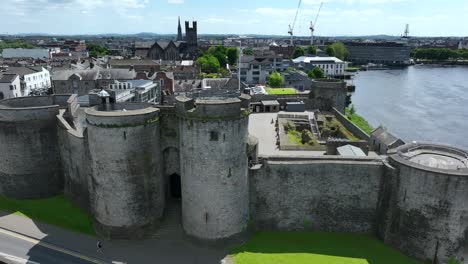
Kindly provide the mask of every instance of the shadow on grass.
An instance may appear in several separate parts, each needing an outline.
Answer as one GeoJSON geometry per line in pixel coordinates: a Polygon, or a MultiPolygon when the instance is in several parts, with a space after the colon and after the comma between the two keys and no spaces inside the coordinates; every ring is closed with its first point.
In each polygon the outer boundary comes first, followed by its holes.
{"type": "Polygon", "coordinates": [[[63,195],[59,195],[51,198],[31,200],[15,200],[0,196],[0,210],[2,210],[32,219],[40,221],[80,233],[91,235],[95,235],[91,216],[83,210],[68,200],[63,195]]]}
{"type": "Polygon", "coordinates": [[[61,195],[52,198],[32,200],[19,200],[11,199],[0,196],[0,227],[14,233],[25,234],[41,241],[37,244],[31,243],[30,241],[22,239],[21,236],[3,236],[4,242],[17,246],[18,251],[9,253],[21,255],[15,257],[27,259],[31,263],[68,263],[72,264],[85,263],[90,263],[83,260],[49,248],[43,245],[58,245],[63,248],[68,249],[78,248],[82,247],[84,243],[89,244],[90,240],[93,244],[84,246],[94,248],[96,239],[91,217],[82,209],[74,205],[61,195]],[[29,248],[25,254],[21,253],[25,248],[29,248]]]}
{"type": "MultiPolygon", "coordinates": [[[[262,260],[258,258],[251,262],[243,256],[243,252],[270,254],[278,254],[278,258],[282,254],[287,254],[291,262],[280,262],[283,263],[294,263],[294,258],[303,259],[305,254],[315,254],[356,259],[364,259],[370,264],[415,264],[420,262],[405,256],[398,251],[385,245],[377,239],[367,235],[346,234],[336,233],[302,232],[261,232],[256,234],[245,244],[232,250],[231,253],[235,255],[236,264],[249,263],[255,263],[262,260]],[[236,261],[241,259],[243,261],[236,261]]],[[[341,261],[335,262],[331,261],[325,263],[364,263],[362,262],[345,262],[341,261]]],[[[320,264],[325,262],[314,262],[311,256],[306,263],[315,263],[320,264]]],[[[276,263],[278,262],[267,260],[269,261],[264,263],[276,263]]]]}

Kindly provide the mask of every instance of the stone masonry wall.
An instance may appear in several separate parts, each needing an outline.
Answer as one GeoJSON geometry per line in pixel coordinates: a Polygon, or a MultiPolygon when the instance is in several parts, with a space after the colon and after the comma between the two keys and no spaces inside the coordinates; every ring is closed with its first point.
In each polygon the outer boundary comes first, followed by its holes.
{"type": "Polygon", "coordinates": [[[379,233],[384,242],[400,249],[406,254],[420,258],[433,260],[435,256],[443,263],[450,257],[456,257],[461,258],[467,249],[468,237],[468,182],[467,176],[447,175],[428,170],[424,170],[392,162],[397,168],[387,174],[379,205],[380,223],[379,233]]]}
{"type": "Polygon", "coordinates": [[[216,240],[228,238],[243,232],[247,228],[249,216],[249,209],[247,141],[248,117],[237,120],[214,120],[210,121],[183,119],[179,120],[181,135],[181,144],[182,212],[183,226],[186,233],[196,238],[206,240],[216,240]],[[211,134],[217,132],[217,139],[213,139],[211,134]]]}
{"type": "Polygon", "coordinates": [[[314,230],[330,232],[344,232],[373,233],[375,229],[377,203],[382,176],[383,166],[381,162],[369,160],[335,160],[331,159],[305,160],[295,159],[282,161],[279,157],[278,160],[265,160],[262,169],[250,170],[251,219],[257,230],[314,230]]]}

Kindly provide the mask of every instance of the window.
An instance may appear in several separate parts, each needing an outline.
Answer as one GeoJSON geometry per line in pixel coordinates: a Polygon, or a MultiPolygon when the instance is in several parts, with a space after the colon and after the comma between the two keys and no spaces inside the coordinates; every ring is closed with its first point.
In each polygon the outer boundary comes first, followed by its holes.
{"type": "Polygon", "coordinates": [[[10,90],[14,90],[14,86],[12,85],[10,85],[10,90]]]}
{"type": "Polygon", "coordinates": [[[0,100],[3,100],[4,99],[4,95],[3,92],[0,92],[0,100]]]}
{"type": "Polygon", "coordinates": [[[210,141],[218,141],[219,139],[219,135],[217,131],[210,131],[210,141]]]}

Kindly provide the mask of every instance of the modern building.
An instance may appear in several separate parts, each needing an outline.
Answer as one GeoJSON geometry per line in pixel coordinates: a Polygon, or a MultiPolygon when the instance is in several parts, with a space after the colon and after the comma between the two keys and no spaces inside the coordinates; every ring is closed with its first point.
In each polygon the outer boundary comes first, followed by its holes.
{"type": "Polygon", "coordinates": [[[304,69],[306,71],[312,70],[313,68],[318,67],[322,69],[327,76],[338,76],[343,75],[347,66],[346,62],[343,61],[335,57],[308,57],[302,56],[292,60],[296,68],[304,69]]]}
{"type": "Polygon", "coordinates": [[[285,70],[289,65],[286,61],[283,60],[283,57],[279,56],[255,57],[253,56],[242,56],[240,66],[240,71],[241,81],[251,85],[262,84],[266,84],[268,80],[270,74],[276,71],[281,72],[285,70]]]}
{"type": "Polygon", "coordinates": [[[348,60],[354,63],[359,64],[369,64],[367,63],[390,65],[408,65],[410,62],[410,56],[411,48],[407,43],[387,42],[378,43],[374,42],[346,42],[345,45],[349,53],[348,60]]]}

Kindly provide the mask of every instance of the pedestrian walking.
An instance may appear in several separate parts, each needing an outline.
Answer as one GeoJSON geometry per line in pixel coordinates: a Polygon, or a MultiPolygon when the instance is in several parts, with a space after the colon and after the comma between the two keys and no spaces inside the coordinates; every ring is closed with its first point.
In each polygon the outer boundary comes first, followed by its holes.
{"type": "Polygon", "coordinates": [[[97,243],[97,251],[98,253],[102,253],[102,243],[103,242],[99,241],[97,243]]]}

